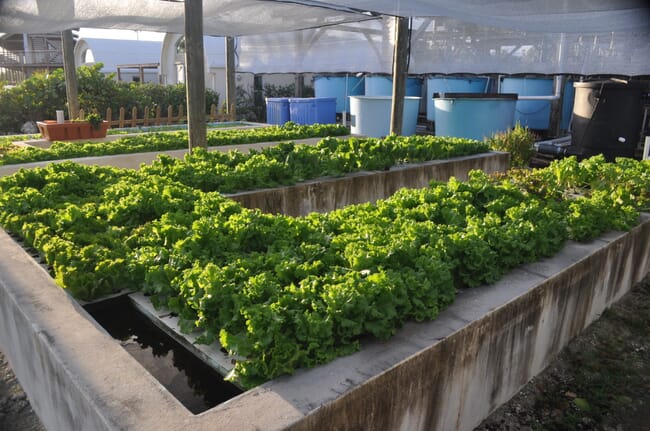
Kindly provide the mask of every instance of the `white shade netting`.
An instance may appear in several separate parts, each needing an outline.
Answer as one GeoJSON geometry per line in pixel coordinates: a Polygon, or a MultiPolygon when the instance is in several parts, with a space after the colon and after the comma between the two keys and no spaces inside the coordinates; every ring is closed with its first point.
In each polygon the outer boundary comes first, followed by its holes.
{"type": "MultiPolygon", "coordinates": [[[[392,15],[412,17],[409,74],[490,73],[592,74],[650,75],[650,5],[644,0],[338,0],[319,1],[299,0],[203,0],[204,34],[239,36],[237,46],[238,70],[257,73],[308,72],[354,72],[391,73],[394,35],[392,15]]],[[[149,0],[130,2],[119,0],[3,0],[0,4],[0,32],[19,33],[54,31],[80,27],[116,28],[180,33],[184,31],[184,3],[175,1],[149,0]]]]}
{"type": "MultiPolygon", "coordinates": [[[[151,0],[125,1],[121,0],[1,0],[0,5],[0,32],[9,33],[36,33],[60,31],[72,28],[87,27],[138,30],[178,33],[184,33],[184,3],[179,1],[151,0]]],[[[327,8],[291,3],[254,0],[203,0],[204,33],[208,35],[231,35],[256,34],[309,28],[363,19],[368,17],[358,13],[337,7],[327,8]]]]}
{"type": "Polygon", "coordinates": [[[238,70],[245,72],[263,73],[308,72],[332,73],[341,72],[390,72],[392,64],[394,25],[392,19],[361,22],[299,31],[278,33],[256,36],[245,36],[238,38],[237,48],[238,70]]]}
{"type": "Polygon", "coordinates": [[[576,74],[583,75],[606,74],[618,74],[630,76],[650,74],[650,30],[571,33],[529,32],[492,27],[464,22],[451,18],[414,19],[411,42],[410,72],[419,74],[428,73],[505,73],[576,74]]]}
{"type": "MultiPolygon", "coordinates": [[[[613,32],[557,33],[526,32],[486,26],[460,21],[453,18],[438,17],[434,18],[413,18],[412,23],[409,74],[447,74],[460,73],[479,74],[494,73],[513,74],[522,73],[591,75],[596,74],[644,75],[650,73],[650,30],[641,30],[613,32]]],[[[309,30],[239,38],[238,49],[239,70],[258,73],[303,72],[352,72],[391,73],[394,35],[394,25],[391,17],[372,21],[309,30]]]]}

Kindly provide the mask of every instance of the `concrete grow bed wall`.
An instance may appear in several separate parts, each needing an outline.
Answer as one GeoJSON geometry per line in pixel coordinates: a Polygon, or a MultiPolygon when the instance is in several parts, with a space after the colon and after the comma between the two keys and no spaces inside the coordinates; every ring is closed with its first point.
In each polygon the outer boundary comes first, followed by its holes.
{"type": "MultiPolygon", "coordinates": [[[[350,174],[337,178],[320,178],[307,181],[291,186],[235,193],[228,196],[247,208],[258,208],[265,212],[297,216],[305,215],[311,212],[325,212],[357,203],[370,202],[389,197],[401,188],[425,188],[432,180],[447,181],[452,175],[460,180],[466,180],[470,170],[478,169],[487,173],[504,172],[508,169],[510,158],[509,152],[491,152],[473,155],[398,166],[385,171],[367,171],[350,174]]],[[[143,164],[151,164],[161,153],[176,158],[183,158],[188,150],[165,151],[69,159],[82,164],[137,169],[143,164]]],[[[260,149],[278,144],[278,142],[259,143],[212,147],[208,150],[227,152],[233,150],[246,152],[252,149],[260,149]]],[[[10,175],[22,168],[42,167],[58,161],[43,161],[24,164],[0,166],[0,177],[10,175]]],[[[312,145],[317,143],[323,138],[310,138],[293,142],[312,145]]]]}
{"type": "Polygon", "coordinates": [[[355,204],[375,201],[389,197],[401,188],[424,188],[433,180],[446,181],[453,176],[460,180],[467,180],[469,171],[478,169],[487,173],[504,172],[508,169],[510,154],[501,152],[491,152],[480,154],[399,166],[383,171],[360,172],[346,175],[339,178],[323,178],[307,181],[291,186],[235,193],[228,196],[248,208],[258,208],[265,212],[297,216],[302,216],[312,212],[325,212],[355,204]]]}
{"type": "Polygon", "coordinates": [[[278,378],[194,417],[81,309],[20,246],[0,230],[0,344],[45,426],[52,430],[251,430],[414,430],[449,429],[470,430],[547,365],[551,358],[608,306],[619,299],[650,270],[650,215],[644,214],[640,225],[627,233],[609,233],[587,244],[569,243],[557,256],[514,270],[496,284],[462,292],[457,299],[435,322],[409,323],[387,342],[366,341],[361,351],[316,368],[297,372],[294,376],[278,378]]]}

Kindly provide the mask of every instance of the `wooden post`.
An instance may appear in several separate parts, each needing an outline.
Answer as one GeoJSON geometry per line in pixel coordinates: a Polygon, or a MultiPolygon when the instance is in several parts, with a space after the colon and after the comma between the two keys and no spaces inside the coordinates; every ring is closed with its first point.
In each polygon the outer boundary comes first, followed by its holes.
{"type": "Polygon", "coordinates": [[[253,78],[253,100],[254,106],[259,107],[263,107],[264,103],[263,77],[259,74],[255,74],[253,78]]]}
{"type": "Polygon", "coordinates": [[[74,56],[74,42],[72,30],[65,30],[61,33],[62,41],[64,67],[64,71],[66,87],[66,93],[68,108],[68,113],[69,119],[73,119],[78,118],[79,113],[78,86],[74,56]]]}
{"type": "Polygon", "coordinates": [[[137,125],[137,107],[133,107],[131,113],[131,127],[136,127],[137,125]]]}
{"type": "Polygon", "coordinates": [[[167,111],[167,125],[168,125],[172,124],[173,116],[173,110],[172,105],[169,105],[167,111]]]}
{"type": "Polygon", "coordinates": [[[227,114],[234,118],[235,114],[236,98],[236,75],[235,52],[235,42],[234,37],[228,36],[225,38],[226,62],[226,96],[225,105],[227,114]]]}
{"type": "Polygon", "coordinates": [[[217,120],[217,106],[213,103],[210,108],[210,121],[212,122],[217,120]]]}
{"type": "Polygon", "coordinates": [[[125,109],[124,107],[120,107],[119,116],[119,128],[123,128],[125,123],[125,109]]]}
{"type": "Polygon", "coordinates": [[[156,117],[154,125],[161,125],[161,106],[157,104],[155,114],[156,117]]]}
{"type": "Polygon", "coordinates": [[[112,110],[109,106],[109,108],[107,108],[105,120],[108,122],[110,129],[112,126],[112,110]]]}
{"type": "MultiPolygon", "coordinates": [[[[184,121],[184,107],[181,103],[178,107],[178,115],[177,119],[178,123],[183,123],[184,121]]],[[[189,121],[188,122],[189,124],[189,121]]]]}
{"type": "Polygon", "coordinates": [[[393,60],[393,82],[391,112],[391,117],[390,134],[401,135],[402,131],[404,104],[404,100],[406,89],[406,82],[408,70],[408,44],[409,40],[408,23],[408,18],[402,17],[395,17],[395,42],[393,60]]]}
{"type": "Polygon", "coordinates": [[[303,97],[304,93],[304,75],[302,74],[296,74],[294,78],[294,97],[299,98],[303,97]]]}
{"type": "Polygon", "coordinates": [[[188,118],[188,131],[189,151],[198,147],[207,148],[205,115],[205,78],[203,32],[203,9],[202,0],[185,0],[184,4],[185,12],[185,75],[188,118]]]}
{"type": "Polygon", "coordinates": [[[554,86],[554,94],[559,95],[559,98],[551,101],[550,110],[549,128],[548,131],[550,137],[558,137],[560,133],[560,129],[562,117],[562,109],[564,97],[564,89],[566,81],[566,75],[556,75],[553,82],[554,86]]]}
{"type": "Polygon", "coordinates": [[[148,126],[149,122],[150,111],[149,113],[150,108],[147,105],[144,110],[144,119],[143,126],[148,126]]]}

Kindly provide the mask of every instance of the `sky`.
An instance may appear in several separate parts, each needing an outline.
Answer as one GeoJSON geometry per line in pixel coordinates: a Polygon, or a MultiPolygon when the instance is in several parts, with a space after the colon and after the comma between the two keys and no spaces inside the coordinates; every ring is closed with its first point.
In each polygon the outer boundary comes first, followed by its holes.
{"type": "Polygon", "coordinates": [[[115,39],[141,40],[152,41],[162,41],[165,34],[156,32],[144,31],[122,30],[115,30],[92,28],[85,28],[81,27],[79,31],[79,38],[92,38],[115,39]]]}

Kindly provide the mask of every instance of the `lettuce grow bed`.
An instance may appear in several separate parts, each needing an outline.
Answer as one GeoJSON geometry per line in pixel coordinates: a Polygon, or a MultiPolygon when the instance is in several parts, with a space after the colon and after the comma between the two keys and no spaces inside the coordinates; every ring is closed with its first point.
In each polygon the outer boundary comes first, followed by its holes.
{"type": "MultiPolygon", "coordinates": [[[[465,289],[484,279],[499,277],[506,266],[553,248],[567,238],[585,239],[611,228],[625,229],[637,222],[638,209],[648,207],[648,163],[623,160],[614,166],[596,158],[581,163],[568,159],[543,170],[493,178],[475,172],[468,182],[436,183],[426,190],[404,191],[385,201],[297,219],[246,210],[212,192],[195,195],[191,213],[168,212],[137,227],[120,226],[132,234],[120,237],[124,249],[131,246],[131,257],[157,251],[150,261],[111,260],[125,272],[144,268],[145,289],[172,288],[152,294],[170,306],[203,302],[205,319],[213,303],[208,296],[220,290],[206,277],[240,274],[242,293],[259,297],[271,292],[268,301],[238,308],[260,318],[273,317],[266,323],[283,325],[281,339],[301,320],[281,319],[283,309],[297,311],[293,316],[315,317],[315,304],[327,304],[327,297],[345,299],[341,304],[369,305],[364,311],[344,310],[334,315],[371,328],[389,328],[372,310],[378,308],[391,319],[391,310],[418,307],[403,300],[402,287],[413,290],[416,299],[430,298],[428,311],[435,314],[457,295],[469,310],[463,311],[452,305],[441,327],[394,320],[402,329],[397,340],[376,343],[373,331],[354,338],[366,349],[309,372],[303,370],[290,380],[279,378],[197,417],[188,417],[115,350],[98,334],[89,338],[87,324],[70,316],[70,302],[41,286],[40,271],[22,270],[25,265],[0,234],[6,262],[2,264],[2,340],[26,327],[38,330],[34,337],[13,338],[9,352],[35,351],[41,365],[18,377],[47,398],[35,408],[48,416],[47,424],[84,424],[94,429],[168,429],[192,423],[201,429],[217,426],[247,429],[324,429],[325,423],[343,429],[364,425],[374,429],[450,427],[465,429],[477,420],[471,414],[484,414],[510,393],[510,386],[540,369],[545,359],[516,360],[516,355],[541,350],[556,349],[589,320],[589,314],[614,298],[650,264],[647,246],[648,218],[634,236],[610,234],[607,248],[595,247],[594,258],[584,259],[587,248],[574,243],[557,258],[512,275],[494,287],[465,289]],[[210,241],[230,231],[240,235],[223,237],[235,249],[261,235],[265,249],[228,255],[228,263],[220,266],[216,255],[230,252],[225,246],[209,247],[210,241]],[[550,274],[541,287],[487,315],[482,327],[469,316],[499,305],[499,296],[526,291],[540,276],[534,274],[550,274]],[[437,283],[392,284],[394,273],[412,273],[417,264],[425,271],[435,271],[437,283]],[[289,297],[274,303],[273,280],[283,274],[294,276],[305,269],[309,273],[288,290],[289,297]],[[480,382],[485,370],[468,370],[472,375],[457,374],[475,355],[489,370],[512,369],[510,374],[490,376],[487,385],[480,382]],[[312,251],[338,259],[343,264],[321,274],[304,253],[312,251]],[[176,279],[174,265],[183,264],[179,250],[199,253],[176,279]],[[605,283],[606,293],[588,292],[581,288],[583,279],[605,283]],[[555,277],[549,265],[563,265],[574,261],[571,275],[555,277]],[[114,356],[115,375],[105,370],[106,355],[114,356]],[[10,309],[16,305],[39,312],[12,314],[10,309]],[[68,409],[81,409],[74,422],[66,421],[68,409]],[[28,381],[43,375],[56,375],[54,387],[47,380],[28,381]],[[500,345],[511,362],[495,364],[501,353],[500,345]],[[551,337],[543,331],[551,324],[561,324],[551,337]],[[181,279],[189,289],[171,295],[181,279]],[[521,338],[527,347],[522,353],[513,344],[521,338]],[[567,310],[572,317],[567,320],[552,313],[567,310]],[[444,341],[447,326],[459,329],[444,341]],[[19,267],[20,279],[5,269],[19,267]],[[302,247],[291,249],[292,240],[300,239],[302,247]],[[291,265],[270,266],[279,258],[291,265]],[[41,361],[52,352],[58,361],[41,361]],[[442,246],[448,259],[437,260],[442,246]],[[28,325],[20,324],[24,316],[33,316],[28,325]],[[497,298],[483,295],[494,288],[497,298]],[[460,390],[451,383],[473,386],[460,390]],[[59,376],[60,372],[71,374],[72,380],[59,376]],[[301,229],[272,229],[290,225],[301,229]],[[492,394],[482,394],[481,389],[492,388],[492,394]]],[[[69,216],[88,221],[82,214],[98,203],[56,205],[30,212],[23,204],[43,204],[38,192],[66,190],[53,168],[46,183],[30,170],[3,182],[2,221],[3,227],[13,223],[29,242],[31,223],[39,223],[36,236],[45,242],[71,245],[75,258],[69,280],[88,271],[77,263],[110,243],[109,238],[119,233],[117,225],[100,228],[108,235],[95,237],[89,232],[65,232],[69,216]],[[62,236],[46,241],[48,217],[61,222],[62,236]],[[5,212],[9,200],[21,211],[5,212]],[[15,200],[20,187],[27,193],[23,200],[15,200]],[[30,214],[20,222],[16,213],[30,214]],[[34,183],[16,185],[16,179],[34,183]],[[83,245],[92,236],[97,243],[83,245]],[[45,191],[45,183],[55,186],[45,191]]],[[[172,211],[181,203],[171,183],[161,181],[163,199],[174,203],[172,211]]],[[[106,263],[95,262],[98,282],[106,279],[106,263]]],[[[183,307],[179,316],[193,327],[192,310],[183,307]]],[[[134,208],[120,198],[115,214],[134,208]]],[[[62,258],[51,267],[65,269],[65,253],[54,253],[62,258]]],[[[110,173],[100,168],[96,173],[110,180],[110,173]]],[[[311,320],[320,328],[327,327],[326,321],[311,320]]],[[[194,335],[208,335],[204,328],[194,335]]],[[[247,341],[255,334],[241,334],[247,341]]],[[[240,382],[250,381],[250,373],[240,382]]]]}
{"type": "Polygon", "coordinates": [[[354,352],[364,337],[387,339],[408,320],[429,320],[454,301],[457,291],[497,281],[507,270],[557,252],[568,239],[585,240],[611,229],[628,229],[638,221],[639,210],[648,207],[650,184],[649,163],[624,159],[613,165],[597,157],[579,163],[574,159],[561,160],[544,169],[491,177],[475,170],[467,183],[453,180],[417,190],[403,190],[375,204],[356,205],[324,214],[313,213],[300,219],[246,209],[215,191],[205,190],[204,175],[185,177],[209,166],[210,160],[202,154],[179,163],[165,160],[139,172],[66,163],[35,170],[25,170],[0,180],[0,224],[40,252],[58,284],[80,300],[90,300],[129,286],[147,294],[155,304],[161,304],[177,315],[182,329],[199,333],[199,342],[218,343],[238,358],[230,378],[246,387],[354,352]]]}
{"type": "MultiPolygon", "coordinates": [[[[175,150],[188,148],[188,135],[185,130],[175,132],[167,132],[145,133],[121,138],[108,142],[55,142],[47,148],[43,148],[28,146],[16,147],[7,139],[0,146],[0,165],[10,165],[42,161],[111,155],[175,150]]],[[[317,137],[340,136],[350,133],[347,128],[336,124],[322,125],[318,124],[305,126],[288,123],[281,126],[273,126],[257,128],[246,128],[222,130],[208,130],[207,135],[207,146],[212,147],[272,141],[292,140],[317,137]]]]}

